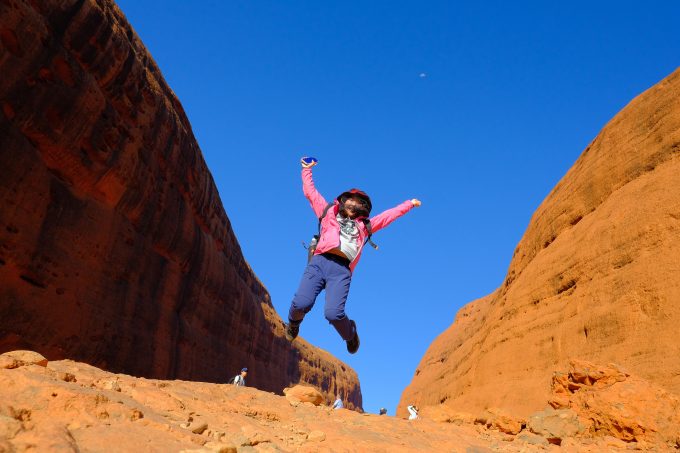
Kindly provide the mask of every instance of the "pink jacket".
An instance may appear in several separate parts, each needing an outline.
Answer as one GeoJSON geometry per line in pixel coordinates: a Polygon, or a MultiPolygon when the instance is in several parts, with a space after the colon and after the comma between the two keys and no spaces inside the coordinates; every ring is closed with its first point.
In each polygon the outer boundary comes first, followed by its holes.
{"type": "MultiPolygon", "coordinates": [[[[315,254],[321,254],[340,246],[340,228],[336,218],[339,210],[339,203],[336,199],[334,202],[335,206],[329,210],[327,214],[323,219],[321,225],[321,236],[318,242],[315,254]]],[[[308,199],[317,218],[321,216],[328,203],[324,198],[316,189],[313,181],[311,168],[302,168],[303,191],[304,195],[308,199]]],[[[370,220],[372,232],[375,233],[406,213],[414,207],[413,203],[409,199],[395,207],[387,210],[369,219],[370,220]]],[[[356,257],[350,264],[350,270],[353,272],[360,258],[368,233],[363,222],[356,222],[359,231],[360,247],[359,252],[356,257]]]]}

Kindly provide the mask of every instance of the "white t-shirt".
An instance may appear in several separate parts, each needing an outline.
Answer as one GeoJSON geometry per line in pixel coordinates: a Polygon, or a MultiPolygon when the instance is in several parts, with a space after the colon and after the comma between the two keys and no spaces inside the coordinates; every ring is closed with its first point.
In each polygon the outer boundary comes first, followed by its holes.
{"type": "Polygon", "coordinates": [[[340,228],[340,249],[342,252],[351,262],[355,259],[359,252],[359,230],[354,220],[341,216],[339,213],[336,217],[340,228]]]}

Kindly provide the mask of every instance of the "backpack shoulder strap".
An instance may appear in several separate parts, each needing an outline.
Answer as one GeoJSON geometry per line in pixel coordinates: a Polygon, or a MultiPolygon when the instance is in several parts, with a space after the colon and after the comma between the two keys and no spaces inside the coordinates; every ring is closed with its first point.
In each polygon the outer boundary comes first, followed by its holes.
{"type": "Polygon", "coordinates": [[[335,204],[336,203],[332,202],[327,204],[318,220],[318,233],[320,236],[321,225],[322,219],[326,216],[328,212],[335,204]]]}
{"type": "Polygon", "coordinates": [[[367,218],[363,218],[362,221],[368,233],[366,240],[367,244],[368,242],[376,251],[379,247],[371,240],[372,234],[372,229],[370,220],[367,218]]]}

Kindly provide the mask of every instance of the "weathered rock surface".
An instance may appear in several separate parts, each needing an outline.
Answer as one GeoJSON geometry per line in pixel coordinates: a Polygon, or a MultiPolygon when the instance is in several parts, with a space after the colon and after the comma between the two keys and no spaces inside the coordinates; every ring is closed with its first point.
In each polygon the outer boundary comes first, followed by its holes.
{"type": "Polygon", "coordinates": [[[565,438],[574,437],[583,434],[586,428],[579,418],[578,414],[569,409],[560,409],[556,410],[550,407],[542,411],[536,412],[530,416],[527,425],[528,431],[539,435],[544,438],[550,443],[560,444],[565,438]]]}
{"type": "MultiPolygon", "coordinates": [[[[552,386],[553,397],[549,404],[559,411],[569,411],[577,415],[591,435],[610,436],[626,442],[632,441],[680,449],[680,401],[676,395],[670,393],[662,388],[636,376],[631,375],[616,365],[598,366],[590,362],[574,360],[567,372],[556,373],[553,377],[552,386]]],[[[574,433],[567,433],[566,437],[574,437],[574,433]]]]}
{"type": "Polygon", "coordinates": [[[48,360],[43,356],[33,351],[27,351],[19,350],[17,351],[11,351],[0,355],[0,368],[9,369],[16,368],[27,365],[32,365],[47,366],[48,360]]]}
{"type": "Polygon", "coordinates": [[[480,415],[475,418],[474,422],[477,423],[482,424],[489,428],[493,428],[508,434],[518,434],[526,424],[525,420],[511,416],[496,408],[490,408],[483,411],[480,415]]]}
{"type": "Polygon", "coordinates": [[[542,408],[550,396],[550,382],[553,371],[567,369],[570,358],[620,364],[632,373],[680,395],[680,342],[676,341],[680,317],[680,101],[680,70],[675,72],[633,100],[607,124],[536,211],[512,259],[505,282],[493,293],[461,308],[452,326],[434,341],[418,366],[414,379],[402,396],[398,414],[405,414],[406,404],[422,406],[445,404],[460,412],[477,413],[491,406],[523,418],[542,408]]]}
{"type": "Polygon", "coordinates": [[[310,403],[292,406],[284,397],[246,387],[175,380],[165,381],[112,374],[82,363],[65,360],[48,363],[46,367],[27,365],[11,369],[0,369],[0,451],[68,451],[107,452],[113,450],[123,452],[246,452],[250,451],[329,452],[457,452],[464,453],[497,451],[529,453],[554,449],[563,452],[595,452],[623,450],[638,444],[606,439],[562,439],[562,449],[548,443],[544,437],[524,431],[515,436],[469,423],[438,423],[425,417],[415,421],[345,410],[331,410],[328,405],[316,406],[310,403]],[[65,381],[58,377],[67,374],[74,375],[75,381],[65,381]],[[106,385],[111,382],[118,382],[118,392],[106,385]]]}
{"type": "Polygon", "coordinates": [[[74,358],[111,370],[155,378],[175,378],[223,382],[247,365],[250,385],[277,392],[300,381],[320,387],[329,399],[339,391],[345,395],[350,407],[361,407],[361,393],[355,372],[332,357],[298,339],[295,349],[284,339],[282,323],[271,306],[269,296],[244,259],[212,179],[181,106],[152,59],[119,9],[110,0],[1,0],[0,5],[0,241],[0,350],[33,349],[50,359],[74,358]]]}

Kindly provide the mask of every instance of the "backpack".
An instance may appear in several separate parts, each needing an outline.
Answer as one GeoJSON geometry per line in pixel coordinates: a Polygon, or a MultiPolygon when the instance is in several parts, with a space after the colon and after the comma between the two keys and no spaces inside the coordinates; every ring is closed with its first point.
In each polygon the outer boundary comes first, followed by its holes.
{"type": "Polygon", "coordinates": [[[237,376],[234,376],[234,377],[229,380],[228,380],[227,384],[231,384],[233,385],[235,383],[236,379],[237,376]]]}
{"type": "MultiPolygon", "coordinates": [[[[307,248],[308,254],[308,263],[313,256],[317,246],[320,237],[321,223],[323,219],[326,215],[330,208],[332,208],[335,204],[334,202],[330,202],[324,209],[322,214],[318,220],[318,233],[313,236],[308,247],[303,241],[303,247],[307,248]]],[[[364,244],[369,243],[376,251],[379,247],[371,240],[372,234],[372,229],[370,221],[368,218],[361,218],[362,221],[368,233],[368,235],[364,244]]]]}

